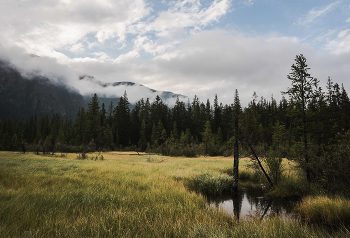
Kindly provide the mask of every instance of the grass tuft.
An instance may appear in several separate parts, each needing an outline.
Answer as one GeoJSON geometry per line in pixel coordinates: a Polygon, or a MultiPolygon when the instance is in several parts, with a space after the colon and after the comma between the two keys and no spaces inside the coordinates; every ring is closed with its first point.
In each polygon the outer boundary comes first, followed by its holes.
{"type": "Polygon", "coordinates": [[[319,196],[317,197],[308,197],[302,200],[302,202],[297,206],[296,210],[304,222],[308,223],[315,223],[330,226],[350,226],[350,201],[347,199],[339,197],[332,198],[325,196],[319,196]]]}
{"type": "Polygon", "coordinates": [[[209,174],[202,174],[200,175],[188,180],[188,185],[190,189],[208,196],[219,196],[225,193],[230,192],[233,182],[233,178],[229,176],[225,175],[214,176],[209,174]]]}

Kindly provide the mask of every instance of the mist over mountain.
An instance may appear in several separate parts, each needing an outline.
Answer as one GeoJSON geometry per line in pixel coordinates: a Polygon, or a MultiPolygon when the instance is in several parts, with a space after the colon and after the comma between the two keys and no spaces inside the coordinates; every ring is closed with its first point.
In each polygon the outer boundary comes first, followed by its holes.
{"type": "Polygon", "coordinates": [[[39,117],[47,115],[51,116],[57,113],[62,117],[74,120],[80,107],[86,108],[95,92],[98,96],[100,104],[104,103],[107,108],[112,102],[115,107],[126,91],[132,108],[136,102],[142,98],[148,99],[152,102],[158,94],[165,103],[172,107],[178,97],[182,101],[187,100],[186,96],[166,91],[158,91],[133,82],[119,82],[105,83],[91,76],[85,75],[78,78],[79,83],[74,86],[67,84],[68,80],[56,80],[41,74],[29,73],[20,71],[17,67],[5,60],[0,60],[0,119],[4,120],[10,118],[17,120],[28,117],[36,112],[39,117]]]}
{"type": "Polygon", "coordinates": [[[89,102],[93,94],[96,93],[98,96],[100,104],[105,103],[106,107],[110,104],[111,100],[114,106],[118,103],[121,96],[126,92],[129,100],[131,104],[135,104],[139,100],[142,98],[146,99],[149,98],[151,102],[154,100],[157,95],[162,99],[164,103],[171,107],[175,104],[178,97],[180,101],[185,101],[189,98],[181,94],[177,94],[167,91],[158,91],[137,83],[124,81],[120,82],[103,82],[93,77],[94,76],[85,75],[78,78],[82,81],[88,82],[92,85],[89,86],[94,89],[90,94],[84,94],[85,101],[89,102]]]}
{"type": "Polygon", "coordinates": [[[73,89],[63,84],[53,83],[49,78],[37,75],[33,75],[30,77],[25,77],[13,66],[6,61],[0,60],[0,120],[11,119],[17,120],[28,117],[36,112],[39,117],[46,115],[51,116],[57,113],[62,117],[66,117],[69,119],[75,119],[79,108],[87,105],[82,95],[73,89]]]}

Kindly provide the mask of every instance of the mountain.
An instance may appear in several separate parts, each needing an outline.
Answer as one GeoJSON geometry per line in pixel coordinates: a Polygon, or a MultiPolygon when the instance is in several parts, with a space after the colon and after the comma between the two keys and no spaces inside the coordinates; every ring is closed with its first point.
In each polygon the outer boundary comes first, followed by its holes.
{"type": "Polygon", "coordinates": [[[174,105],[177,98],[183,101],[188,97],[181,95],[166,91],[158,91],[133,82],[121,82],[105,83],[98,80],[91,76],[86,75],[79,78],[81,83],[80,90],[84,91],[83,95],[71,87],[62,84],[54,83],[49,78],[37,75],[33,75],[29,77],[22,75],[12,64],[0,59],[0,120],[11,119],[18,120],[28,117],[36,112],[38,117],[47,115],[51,116],[57,113],[64,118],[66,117],[74,120],[80,107],[86,107],[91,100],[92,94],[97,93],[101,106],[103,102],[107,109],[111,102],[116,106],[124,92],[127,92],[131,110],[134,104],[142,98],[147,99],[148,97],[152,103],[157,95],[170,107],[174,105]],[[89,89],[89,91],[84,90],[89,89]]]}
{"type": "Polygon", "coordinates": [[[178,97],[180,101],[188,100],[186,96],[180,94],[176,94],[168,91],[158,91],[137,83],[124,81],[120,82],[116,82],[106,83],[96,79],[93,76],[85,75],[78,78],[82,81],[90,82],[90,86],[94,91],[89,94],[84,95],[86,102],[90,102],[93,93],[97,93],[100,103],[100,104],[104,103],[106,107],[112,102],[114,106],[119,102],[121,95],[122,97],[125,91],[131,104],[135,103],[142,98],[146,99],[149,98],[151,102],[154,100],[157,95],[162,99],[164,103],[168,104],[169,106],[173,106],[178,97]]]}
{"type": "Polygon", "coordinates": [[[33,115],[36,110],[38,117],[46,115],[52,116],[57,113],[62,117],[66,117],[74,120],[78,111],[81,106],[87,106],[82,95],[64,85],[53,84],[49,79],[41,76],[34,76],[29,78],[22,76],[18,70],[5,61],[0,60],[0,119],[4,120],[10,118],[17,120],[33,115]]]}

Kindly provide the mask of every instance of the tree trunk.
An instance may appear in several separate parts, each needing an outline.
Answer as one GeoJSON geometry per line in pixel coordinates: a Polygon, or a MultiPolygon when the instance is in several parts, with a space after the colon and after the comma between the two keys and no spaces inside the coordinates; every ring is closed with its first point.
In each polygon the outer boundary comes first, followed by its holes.
{"type": "Polygon", "coordinates": [[[271,179],[270,179],[268,175],[264,169],[259,159],[251,145],[247,139],[246,140],[246,141],[252,152],[257,161],[260,168],[264,174],[266,178],[270,184],[273,189],[274,186],[271,179]]]}
{"type": "Polygon", "coordinates": [[[238,171],[239,165],[239,155],[238,136],[238,119],[236,116],[234,124],[234,135],[235,139],[234,146],[234,157],[233,180],[232,193],[234,197],[237,197],[238,195],[238,183],[239,169],[238,171]]]}

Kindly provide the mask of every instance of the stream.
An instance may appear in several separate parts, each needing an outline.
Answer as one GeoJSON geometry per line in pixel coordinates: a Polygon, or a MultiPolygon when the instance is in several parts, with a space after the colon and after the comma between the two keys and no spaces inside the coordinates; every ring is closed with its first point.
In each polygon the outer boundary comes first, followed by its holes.
{"type": "Polygon", "coordinates": [[[264,190],[260,187],[242,187],[239,191],[238,195],[235,199],[230,195],[220,196],[222,197],[212,198],[208,197],[207,200],[209,206],[218,208],[238,219],[246,219],[252,217],[257,217],[261,219],[277,215],[283,219],[290,220],[296,220],[299,218],[297,216],[292,214],[293,209],[295,202],[278,199],[274,199],[268,198],[265,194],[264,190]]]}

